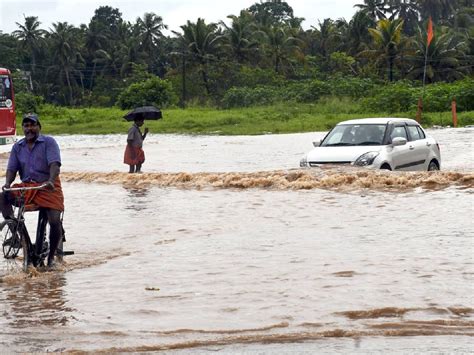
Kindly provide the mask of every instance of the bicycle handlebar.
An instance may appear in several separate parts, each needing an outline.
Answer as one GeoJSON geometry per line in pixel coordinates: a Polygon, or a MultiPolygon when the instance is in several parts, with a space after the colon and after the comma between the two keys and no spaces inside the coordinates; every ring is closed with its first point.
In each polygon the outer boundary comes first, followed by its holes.
{"type": "Polygon", "coordinates": [[[2,190],[6,192],[21,191],[21,192],[25,191],[36,190],[40,190],[45,188],[50,185],[47,183],[43,183],[43,184],[36,186],[27,186],[19,187],[7,188],[4,186],[3,185],[2,190]]]}

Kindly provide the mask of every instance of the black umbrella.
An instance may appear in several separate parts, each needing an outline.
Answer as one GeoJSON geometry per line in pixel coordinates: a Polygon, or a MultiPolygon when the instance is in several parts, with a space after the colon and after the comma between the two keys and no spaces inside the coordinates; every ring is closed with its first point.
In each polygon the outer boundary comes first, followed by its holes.
{"type": "Polygon", "coordinates": [[[127,113],[124,117],[127,121],[133,121],[137,118],[142,118],[148,120],[157,120],[162,118],[162,114],[161,110],[153,106],[141,106],[143,107],[138,107],[127,113]]]}

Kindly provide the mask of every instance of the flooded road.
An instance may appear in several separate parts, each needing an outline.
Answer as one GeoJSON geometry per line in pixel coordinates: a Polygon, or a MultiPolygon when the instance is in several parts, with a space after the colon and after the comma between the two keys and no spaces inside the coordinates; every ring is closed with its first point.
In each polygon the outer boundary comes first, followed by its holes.
{"type": "MultiPolygon", "coordinates": [[[[1,352],[72,351],[132,352],[165,350],[172,353],[286,353],[317,352],[322,353],[471,352],[474,332],[474,233],[473,214],[474,164],[474,129],[441,129],[428,132],[440,142],[443,170],[438,173],[396,173],[349,169],[299,170],[299,159],[323,133],[232,137],[197,137],[151,134],[143,146],[147,157],[142,175],[128,175],[122,162],[125,136],[57,136],[63,155],[62,176],[67,208],[64,221],[68,249],[76,251],[59,271],[23,274],[18,263],[0,259],[0,348],[1,352]]],[[[1,155],[0,164],[5,167],[7,155],[1,155]]],[[[34,231],[34,213],[29,221],[34,231]]]]}

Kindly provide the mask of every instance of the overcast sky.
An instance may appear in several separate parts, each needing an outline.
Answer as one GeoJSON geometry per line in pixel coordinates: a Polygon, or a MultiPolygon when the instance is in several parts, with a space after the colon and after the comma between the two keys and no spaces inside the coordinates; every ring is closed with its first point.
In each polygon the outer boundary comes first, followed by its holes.
{"type": "MultiPolygon", "coordinates": [[[[18,29],[16,22],[24,24],[24,16],[36,16],[41,23],[40,28],[50,30],[52,23],[65,21],[76,26],[83,23],[87,25],[98,7],[107,5],[119,9],[124,20],[134,22],[137,17],[143,17],[144,12],[152,12],[161,17],[170,30],[181,32],[179,26],[185,24],[187,20],[194,22],[200,17],[205,19],[207,23],[223,20],[227,22],[227,15],[238,15],[242,9],[248,8],[260,0],[110,0],[0,0],[0,32],[9,33],[18,29]]],[[[306,18],[302,25],[306,29],[315,26],[326,18],[336,19],[341,18],[350,19],[356,11],[355,4],[364,2],[361,0],[286,0],[293,9],[295,16],[306,18]]]]}

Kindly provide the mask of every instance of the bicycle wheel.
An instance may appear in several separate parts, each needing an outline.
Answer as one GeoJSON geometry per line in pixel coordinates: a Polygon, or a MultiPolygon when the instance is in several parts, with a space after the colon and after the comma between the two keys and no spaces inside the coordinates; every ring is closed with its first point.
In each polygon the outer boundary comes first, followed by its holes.
{"type": "Polygon", "coordinates": [[[4,220],[0,225],[0,230],[2,243],[2,247],[4,258],[10,259],[15,258],[18,254],[21,247],[21,243],[19,235],[17,229],[17,222],[13,220],[4,220]]]}

